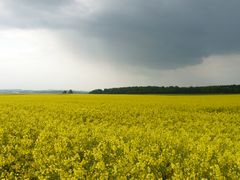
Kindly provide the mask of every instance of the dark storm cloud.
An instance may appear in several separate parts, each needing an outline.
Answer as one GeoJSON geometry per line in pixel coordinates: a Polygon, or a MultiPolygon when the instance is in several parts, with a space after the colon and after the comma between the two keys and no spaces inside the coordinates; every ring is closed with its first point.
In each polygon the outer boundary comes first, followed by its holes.
{"type": "Polygon", "coordinates": [[[76,51],[87,50],[93,58],[97,60],[102,59],[116,63],[144,66],[164,69],[167,68],[177,68],[201,63],[203,58],[212,55],[216,55],[236,53],[240,53],[240,21],[239,0],[153,0],[99,0],[91,4],[86,4],[72,0],[44,0],[40,1],[30,0],[3,0],[5,7],[12,14],[0,19],[5,25],[32,28],[45,28],[64,29],[69,30],[69,41],[75,43],[76,51]],[[82,42],[81,36],[84,36],[85,41],[88,39],[95,39],[96,41],[82,42]]]}
{"type": "Polygon", "coordinates": [[[70,13],[68,16],[66,12],[70,11],[70,7],[74,5],[74,0],[16,0],[2,0],[3,8],[5,12],[0,19],[0,25],[5,26],[11,26],[19,28],[63,28],[67,26],[71,23],[65,20],[71,20],[70,13]]]}

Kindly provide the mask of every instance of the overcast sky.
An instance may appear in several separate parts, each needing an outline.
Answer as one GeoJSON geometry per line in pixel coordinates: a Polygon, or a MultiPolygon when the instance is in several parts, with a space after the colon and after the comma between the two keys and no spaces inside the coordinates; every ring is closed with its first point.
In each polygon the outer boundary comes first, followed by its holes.
{"type": "Polygon", "coordinates": [[[170,86],[168,85],[188,86],[234,84],[240,84],[240,10],[240,0],[234,0],[40,0],[0,0],[0,89],[20,88],[25,89],[66,89],[91,90],[97,88],[144,85],[170,86]]]}

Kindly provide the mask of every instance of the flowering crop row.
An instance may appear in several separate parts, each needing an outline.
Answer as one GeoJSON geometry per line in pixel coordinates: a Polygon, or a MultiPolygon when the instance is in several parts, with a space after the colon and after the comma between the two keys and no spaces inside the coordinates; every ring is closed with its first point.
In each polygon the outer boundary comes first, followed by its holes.
{"type": "Polygon", "coordinates": [[[240,95],[187,96],[119,95],[0,95],[0,179],[7,179],[197,179],[201,178],[210,179],[240,179],[240,95]]]}

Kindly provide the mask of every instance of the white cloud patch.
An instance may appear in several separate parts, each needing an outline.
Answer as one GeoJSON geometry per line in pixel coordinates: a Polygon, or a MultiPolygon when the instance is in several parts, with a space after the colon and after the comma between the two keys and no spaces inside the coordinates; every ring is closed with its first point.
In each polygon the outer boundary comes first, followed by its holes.
{"type": "Polygon", "coordinates": [[[0,89],[14,88],[33,89],[66,89],[70,88],[77,89],[90,90],[95,87],[100,85],[100,84],[108,81],[109,72],[108,74],[105,69],[111,68],[103,64],[93,63],[95,64],[88,63],[83,55],[81,58],[80,56],[76,57],[75,55],[68,52],[65,52],[61,45],[59,45],[58,40],[51,31],[41,30],[0,30],[0,40],[1,38],[0,47],[1,51],[0,56],[0,89]]]}
{"type": "Polygon", "coordinates": [[[173,70],[168,70],[154,71],[150,69],[144,71],[145,76],[143,85],[156,85],[163,86],[161,85],[176,86],[174,85],[183,86],[198,86],[218,85],[235,84],[239,84],[240,70],[239,72],[240,62],[240,54],[230,54],[226,55],[215,55],[205,58],[204,59],[202,64],[195,65],[177,69],[173,70]]]}

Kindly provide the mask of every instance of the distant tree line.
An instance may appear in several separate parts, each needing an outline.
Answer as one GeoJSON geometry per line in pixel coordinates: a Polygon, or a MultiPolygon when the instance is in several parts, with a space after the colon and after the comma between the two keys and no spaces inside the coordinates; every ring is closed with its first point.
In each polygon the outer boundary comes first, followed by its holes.
{"type": "Polygon", "coordinates": [[[97,89],[90,92],[88,93],[93,94],[236,94],[240,93],[240,85],[224,85],[220,86],[211,86],[191,87],[185,87],[171,86],[167,87],[161,86],[163,87],[151,86],[145,86],[127,87],[114,88],[106,89],[97,89]]]}
{"type": "Polygon", "coordinates": [[[64,94],[73,94],[73,90],[69,89],[71,90],[66,91],[68,90],[65,90],[61,93],[64,94]]]}

